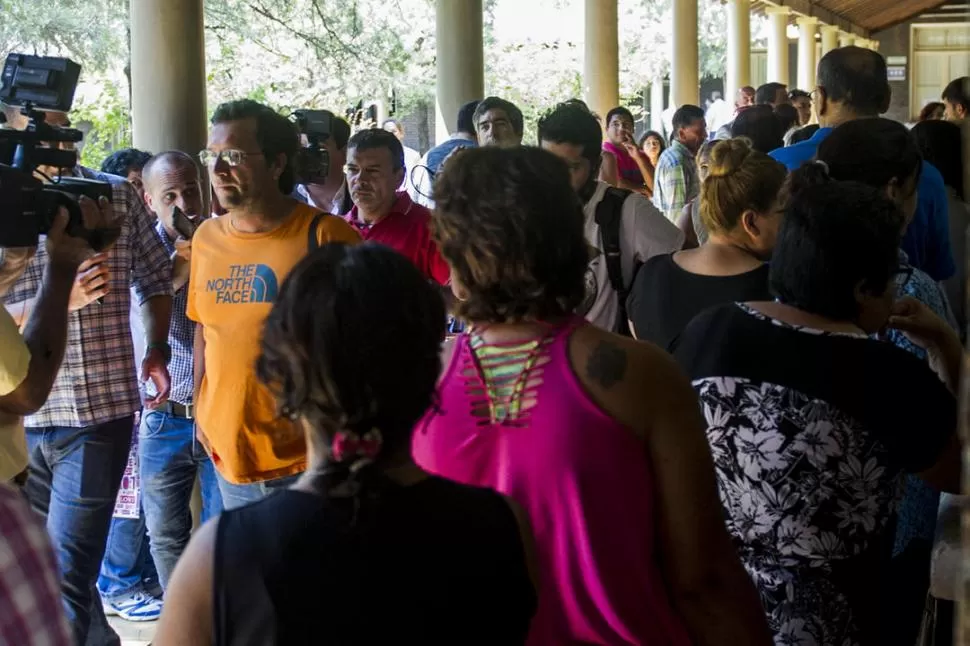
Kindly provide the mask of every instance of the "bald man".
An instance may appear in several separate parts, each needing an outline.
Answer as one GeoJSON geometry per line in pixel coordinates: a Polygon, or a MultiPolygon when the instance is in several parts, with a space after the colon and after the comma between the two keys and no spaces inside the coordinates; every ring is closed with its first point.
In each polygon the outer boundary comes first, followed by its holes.
{"type": "Polygon", "coordinates": [[[181,237],[174,224],[174,211],[177,206],[197,227],[206,216],[200,172],[193,158],[182,152],[171,151],[157,154],[143,168],[146,205],[157,217],[156,234],[174,260],[173,277],[174,297],[169,339],[172,354],[169,366],[172,379],[170,397],[166,404],[153,410],[144,409],[139,430],[139,458],[141,471],[143,503],[153,556],[162,588],[166,588],[177,561],[188,541],[192,525],[189,503],[193,484],[198,476],[201,485],[203,522],[221,512],[222,500],[211,460],[196,438],[193,415],[193,345],[195,325],[186,317],[188,268],[192,242],[181,237]]]}
{"type": "MultiPolygon", "coordinates": [[[[837,126],[852,120],[878,117],[888,110],[891,99],[891,88],[888,81],[886,60],[879,53],[859,47],[845,47],[830,51],[819,61],[815,105],[820,128],[809,140],[770,152],[772,157],[793,171],[815,156],[819,145],[837,126]]],[[[924,162],[919,176],[917,210],[905,234],[901,248],[906,253],[909,264],[924,271],[938,281],[946,280],[955,273],[955,268],[950,241],[947,195],[942,176],[931,164],[924,162]]]]}

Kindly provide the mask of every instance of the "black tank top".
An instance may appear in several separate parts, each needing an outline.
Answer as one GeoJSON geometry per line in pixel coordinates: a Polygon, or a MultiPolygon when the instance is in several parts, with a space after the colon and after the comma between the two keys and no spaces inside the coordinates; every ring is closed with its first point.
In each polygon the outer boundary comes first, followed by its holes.
{"type": "Polygon", "coordinates": [[[214,571],[214,634],[216,646],[268,646],[396,644],[523,644],[536,606],[536,595],[528,574],[517,521],[505,500],[493,491],[469,487],[432,477],[408,487],[396,487],[382,493],[381,505],[364,538],[353,538],[342,530],[348,514],[347,499],[333,499],[288,489],[251,506],[224,512],[218,521],[214,571]]]}

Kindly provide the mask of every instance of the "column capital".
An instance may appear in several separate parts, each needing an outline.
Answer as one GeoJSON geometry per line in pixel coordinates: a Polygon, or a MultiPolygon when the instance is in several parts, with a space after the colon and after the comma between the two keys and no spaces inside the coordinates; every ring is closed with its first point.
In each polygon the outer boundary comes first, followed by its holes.
{"type": "Polygon", "coordinates": [[[791,9],[786,6],[769,6],[765,8],[765,13],[768,15],[787,15],[792,13],[791,9]]]}
{"type": "Polygon", "coordinates": [[[819,22],[817,17],[809,16],[798,16],[796,19],[796,23],[800,26],[813,26],[819,22]]]}
{"type": "Polygon", "coordinates": [[[823,23],[820,27],[821,33],[832,33],[838,35],[841,30],[838,26],[826,24],[823,23]]]}

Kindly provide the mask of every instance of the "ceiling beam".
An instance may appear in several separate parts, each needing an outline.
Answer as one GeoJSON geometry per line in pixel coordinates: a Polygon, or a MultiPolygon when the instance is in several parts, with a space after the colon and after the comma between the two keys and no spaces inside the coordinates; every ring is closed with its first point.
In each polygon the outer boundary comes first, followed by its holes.
{"type": "Polygon", "coordinates": [[[870,31],[852,22],[838,14],[818,6],[809,0],[772,0],[763,4],[767,5],[784,6],[789,8],[794,12],[805,16],[816,17],[822,23],[839,27],[842,31],[867,38],[871,36],[870,31]]]}

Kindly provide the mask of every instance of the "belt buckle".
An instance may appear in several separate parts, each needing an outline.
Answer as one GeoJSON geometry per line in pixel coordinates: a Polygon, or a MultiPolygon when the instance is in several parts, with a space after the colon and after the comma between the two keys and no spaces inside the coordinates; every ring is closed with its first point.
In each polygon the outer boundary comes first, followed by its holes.
{"type": "Polygon", "coordinates": [[[185,410],[185,418],[190,420],[194,419],[194,404],[188,404],[184,406],[185,410]]]}

